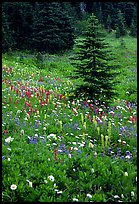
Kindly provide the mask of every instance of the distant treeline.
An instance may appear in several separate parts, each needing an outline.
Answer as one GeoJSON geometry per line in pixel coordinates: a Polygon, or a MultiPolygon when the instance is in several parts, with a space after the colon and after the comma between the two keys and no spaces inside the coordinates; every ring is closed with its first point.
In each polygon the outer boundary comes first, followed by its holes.
{"type": "Polygon", "coordinates": [[[52,3],[44,2],[2,2],[2,48],[3,52],[12,49],[25,49],[43,51],[51,53],[54,53],[72,48],[74,42],[74,38],[79,35],[83,35],[83,33],[86,27],[86,21],[90,14],[94,13],[107,32],[115,31],[116,37],[120,37],[128,34],[136,37],[137,33],[137,2],[88,2],[90,3],[82,2],[50,2],[52,3]]]}

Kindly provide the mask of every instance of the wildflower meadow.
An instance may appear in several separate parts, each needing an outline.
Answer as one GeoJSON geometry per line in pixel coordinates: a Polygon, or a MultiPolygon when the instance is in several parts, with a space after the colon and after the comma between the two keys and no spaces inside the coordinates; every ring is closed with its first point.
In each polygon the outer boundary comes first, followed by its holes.
{"type": "MultiPolygon", "coordinates": [[[[127,79],[126,78],[116,90],[122,90],[123,95],[116,100],[107,108],[105,104],[100,107],[97,102],[81,99],[70,101],[69,96],[77,82],[69,79],[66,75],[72,75],[72,67],[66,57],[51,55],[49,59],[46,56],[46,64],[44,69],[38,69],[34,63],[33,57],[27,53],[23,53],[17,52],[10,54],[3,54],[2,67],[2,198],[4,202],[16,202],[20,201],[33,202],[120,202],[133,202],[137,201],[137,105],[135,101],[131,99],[125,91],[130,86],[124,87],[127,79]],[[125,93],[126,97],[122,98],[125,93]],[[56,60],[54,63],[53,58],[56,60]]],[[[120,60],[122,69],[125,64],[135,66],[131,61],[132,55],[128,58],[125,57],[126,50],[120,50],[120,52],[124,52],[120,60]]],[[[118,76],[122,78],[122,74],[118,76]]]]}

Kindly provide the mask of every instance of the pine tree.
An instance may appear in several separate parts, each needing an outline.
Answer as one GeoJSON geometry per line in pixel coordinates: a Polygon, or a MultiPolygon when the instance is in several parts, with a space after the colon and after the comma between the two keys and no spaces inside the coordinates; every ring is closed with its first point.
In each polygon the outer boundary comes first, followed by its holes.
{"type": "Polygon", "coordinates": [[[9,50],[9,49],[14,47],[16,43],[14,36],[13,30],[10,29],[9,14],[7,11],[8,9],[8,4],[7,2],[3,2],[2,7],[2,51],[4,52],[9,50]]]}
{"type": "Polygon", "coordinates": [[[114,87],[116,80],[114,83],[114,77],[116,74],[116,68],[119,66],[114,65],[114,61],[112,66],[112,59],[114,59],[110,50],[108,50],[109,47],[107,43],[105,43],[105,39],[102,32],[101,27],[95,15],[91,15],[88,21],[88,27],[85,36],[85,38],[80,40],[81,41],[76,42],[76,48],[77,50],[74,57],[72,57],[72,63],[74,67],[75,65],[75,72],[73,78],[79,79],[82,81],[80,85],[78,85],[74,93],[76,97],[85,97],[89,98],[93,100],[98,100],[107,102],[111,100],[116,94],[114,87]]]}
{"type": "Polygon", "coordinates": [[[124,16],[120,10],[118,12],[117,26],[116,31],[116,37],[118,38],[122,36],[126,35],[126,26],[124,25],[126,25],[124,16]]]}
{"type": "Polygon", "coordinates": [[[73,45],[73,29],[70,23],[70,17],[66,16],[66,15],[63,11],[59,3],[55,2],[49,3],[36,2],[36,13],[34,17],[33,33],[32,38],[32,47],[39,51],[45,51],[50,53],[54,53],[58,51],[63,49],[63,50],[71,48],[73,45]]]}

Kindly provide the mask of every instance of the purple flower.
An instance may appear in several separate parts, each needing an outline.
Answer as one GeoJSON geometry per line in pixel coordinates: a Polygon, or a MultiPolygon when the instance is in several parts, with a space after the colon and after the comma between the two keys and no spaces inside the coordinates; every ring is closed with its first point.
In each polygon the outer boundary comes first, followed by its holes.
{"type": "Polygon", "coordinates": [[[101,155],[101,156],[105,156],[105,155],[104,151],[101,155]]]}
{"type": "Polygon", "coordinates": [[[2,156],[2,160],[5,160],[7,158],[4,156],[2,156]]]}
{"type": "Polygon", "coordinates": [[[108,153],[110,154],[112,150],[111,148],[108,148],[108,153]]]}

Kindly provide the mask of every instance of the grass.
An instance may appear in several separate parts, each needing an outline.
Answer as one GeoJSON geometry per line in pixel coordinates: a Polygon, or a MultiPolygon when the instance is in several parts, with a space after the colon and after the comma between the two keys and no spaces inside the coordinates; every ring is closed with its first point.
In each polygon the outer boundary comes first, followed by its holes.
{"type": "Polygon", "coordinates": [[[91,101],[83,101],[82,99],[75,101],[69,101],[69,97],[78,82],[69,78],[74,73],[74,68],[70,63],[69,57],[73,54],[72,51],[64,53],[63,55],[52,55],[44,54],[44,60],[42,64],[44,69],[37,69],[34,57],[37,53],[30,53],[27,51],[17,51],[3,54],[2,59],[2,119],[2,163],[3,167],[2,196],[3,201],[8,202],[16,202],[20,201],[31,202],[72,202],[76,201],[85,202],[94,201],[99,202],[115,202],[120,201],[129,202],[133,202],[137,201],[137,123],[136,97],[136,39],[128,37],[123,38],[125,44],[123,48],[119,39],[114,39],[112,35],[107,38],[116,56],[116,63],[120,64],[119,74],[117,77],[121,82],[116,88],[119,94],[119,98],[112,103],[110,107],[99,107],[91,101]]]}

